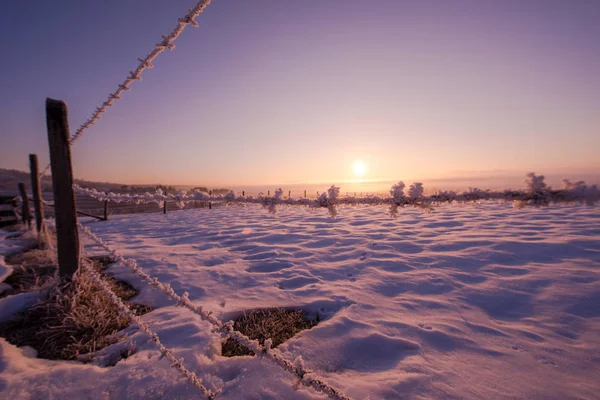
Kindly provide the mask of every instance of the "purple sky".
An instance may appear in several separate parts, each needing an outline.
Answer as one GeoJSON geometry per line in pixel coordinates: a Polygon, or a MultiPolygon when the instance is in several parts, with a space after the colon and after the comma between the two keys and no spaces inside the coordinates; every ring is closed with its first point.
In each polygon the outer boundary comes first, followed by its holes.
{"type": "MultiPolygon", "coordinates": [[[[353,163],[360,159],[367,165],[366,179],[404,179],[463,176],[471,171],[537,172],[575,177],[600,171],[600,0],[481,1],[275,1],[215,0],[197,19],[201,28],[188,28],[177,41],[175,51],[163,53],[148,72],[73,147],[75,176],[83,179],[137,183],[208,184],[214,185],[301,182],[338,182],[353,178],[353,163]]],[[[3,42],[0,81],[0,168],[27,169],[27,154],[36,152],[44,165],[48,161],[44,105],[47,96],[68,102],[71,130],[78,128],[137,64],[137,57],[145,55],[193,4],[195,0],[97,1],[7,1],[0,15],[0,32],[3,42]]]]}

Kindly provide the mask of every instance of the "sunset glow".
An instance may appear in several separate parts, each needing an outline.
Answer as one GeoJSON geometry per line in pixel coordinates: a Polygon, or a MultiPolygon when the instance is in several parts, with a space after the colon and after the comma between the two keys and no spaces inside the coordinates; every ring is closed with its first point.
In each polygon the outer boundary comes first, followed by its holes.
{"type": "Polygon", "coordinates": [[[354,175],[356,178],[360,178],[364,177],[367,171],[367,168],[364,162],[360,161],[355,161],[353,165],[353,171],[354,175]]]}
{"type": "MultiPolygon", "coordinates": [[[[598,105],[600,101],[600,54],[597,50],[599,2],[554,2],[548,7],[544,1],[460,2],[423,2],[379,1],[367,10],[363,1],[275,2],[263,8],[250,1],[215,2],[203,13],[199,28],[183,31],[173,51],[164,52],[140,82],[136,81],[72,149],[75,178],[123,183],[228,186],[345,181],[365,178],[387,180],[487,176],[503,171],[518,177],[531,170],[560,178],[585,179],[584,173],[600,171],[598,105]],[[359,159],[365,166],[353,165],[359,159]]],[[[36,153],[44,166],[49,160],[43,105],[47,96],[67,101],[71,131],[75,132],[139,62],[135,59],[149,51],[195,1],[153,1],[149,8],[132,2],[13,2],[0,15],[0,31],[7,39],[0,83],[6,93],[19,93],[2,100],[2,139],[0,168],[28,169],[27,153],[36,153]],[[40,64],[50,49],[63,42],[49,63],[40,64]]]]}

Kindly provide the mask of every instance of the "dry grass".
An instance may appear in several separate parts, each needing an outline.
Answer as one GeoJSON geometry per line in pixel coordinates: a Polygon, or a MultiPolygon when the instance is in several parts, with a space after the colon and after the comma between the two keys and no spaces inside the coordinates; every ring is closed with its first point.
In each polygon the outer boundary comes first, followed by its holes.
{"type": "MultiPolygon", "coordinates": [[[[235,329],[243,333],[252,339],[259,340],[260,344],[264,344],[265,339],[272,339],[274,348],[294,336],[302,330],[309,329],[316,325],[317,321],[307,319],[303,311],[299,310],[273,309],[268,309],[264,310],[253,310],[246,313],[235,321],[235,329]]],[[[222,344],[222,355],[226,357],[231,357],[255,354],[246,347],[241,345],[232,339],[229,339],[222,344]]]]}
{"type": "MultiPolygon", "coordinates": [[[[74,360],[81,354],[94,352],[118,341],[117,333],[129,325],[131,321],[127,318],[122,317],[105,292],[84,274],[77,274],[71,282],[60,282],[56,276],[57,265],[55,261],[48,251],[33,250],[12,257],[11,262],[23,262],[9,278],[11,285],[15,285],[22,291],[45,287],[48,292],[47,298],[26,312],[18,315],[15,320],[0,324],[0,336],[5,337],[8,342],[18,346],[30,346],[37,350],[39,358],[74,360]]],[[[125,301],[129,300],[137,294],[137,290],[128,284],[105,275],[106,279],[114,292],[125,301]]],[[[130,304],[139,315],[149,311],[149,307],[130,304]]],[[[98,272],[102,272],[107,266],[94,261],[93,266],[98,272]]]]}
{"type": "Polygon", "coordinates": [[[54,282],[57,268],[56,256],[54,252],[47,250],[34,249],[26,252],[9,255],[5,259],[6,263],[14,266],[11,274],[3,281],[14,288],[4,295],[15,294],[40,289],[54,282]]]}

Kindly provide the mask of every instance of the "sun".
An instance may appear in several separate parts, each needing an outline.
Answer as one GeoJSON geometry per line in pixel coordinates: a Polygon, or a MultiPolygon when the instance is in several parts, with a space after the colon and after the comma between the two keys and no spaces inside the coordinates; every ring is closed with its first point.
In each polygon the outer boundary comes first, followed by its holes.
{"type": "Polygon", "coordinates": [[[353,165],[353,172],[355,176],[359,178],[363,177],[366,173],[366,165],[364,162],[360,161],[355,161],[353,165]]]}

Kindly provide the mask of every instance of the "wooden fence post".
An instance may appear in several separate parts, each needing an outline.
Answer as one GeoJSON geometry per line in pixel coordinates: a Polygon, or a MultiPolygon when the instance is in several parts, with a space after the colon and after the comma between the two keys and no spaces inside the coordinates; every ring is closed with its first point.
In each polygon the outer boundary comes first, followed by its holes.
{"type": "Polygon", "coordinates": [[[44,212],[42,201],[41,187],[40,183],[38,159],[36,154],[30,154],[29,157],[30,165],[30,169],[32,192],[33,196],[35,213],[36,221],[36,226],[39,237],[41,240],[43,231],[45,231],[44,212]]]}
{"type": "Polygon", "coordinates": [[[22,198],[22,222],[27,225],[30,230],[31,227],[31,217],[29,205],[29,201],[25,184],[23,183],[19,183],[18,186],[21,198],[22,198]]]}
{"type": "Polygon", "coordinates": [[[67,112],[67,105],[63,101],[46,98],[46,114],[51,166],[54,197],[57,241],[57,251],[60,277],[69,279],[78,271],[80,259],[80,252],[75,199],[73,188],[73,181],[67,112]]]}
{"type": "MultiPolygon", "coordinates": [[[[212,209],[212,205],[210,201],[209,202],[209,209],[212,209]]],[[[209,196],[212,196],[212,190],[209,190],[209,196]]]]}
{"type": "Polygon", "coordinates": [[[291,196],[291,190],[289,190],[288,193],[288,198],[292,197],[291,196]]]}
{"type": "Polygon", "coordinates": [[[108,205],[109,201],[107,200],[105,200],[104,205],[104,221],[107,221],[108,219],[108,205]]]}
{"type": "Polygon", "coordinates": [[[164,201],[163,204],[163,214],[166,214],[167,212],[167,201],[164,201]]]}
{"type": "Polygon", "coordinates": [[[308,197],[307,196],[306,190],[304,190],[304,198],[308,197]]]}

